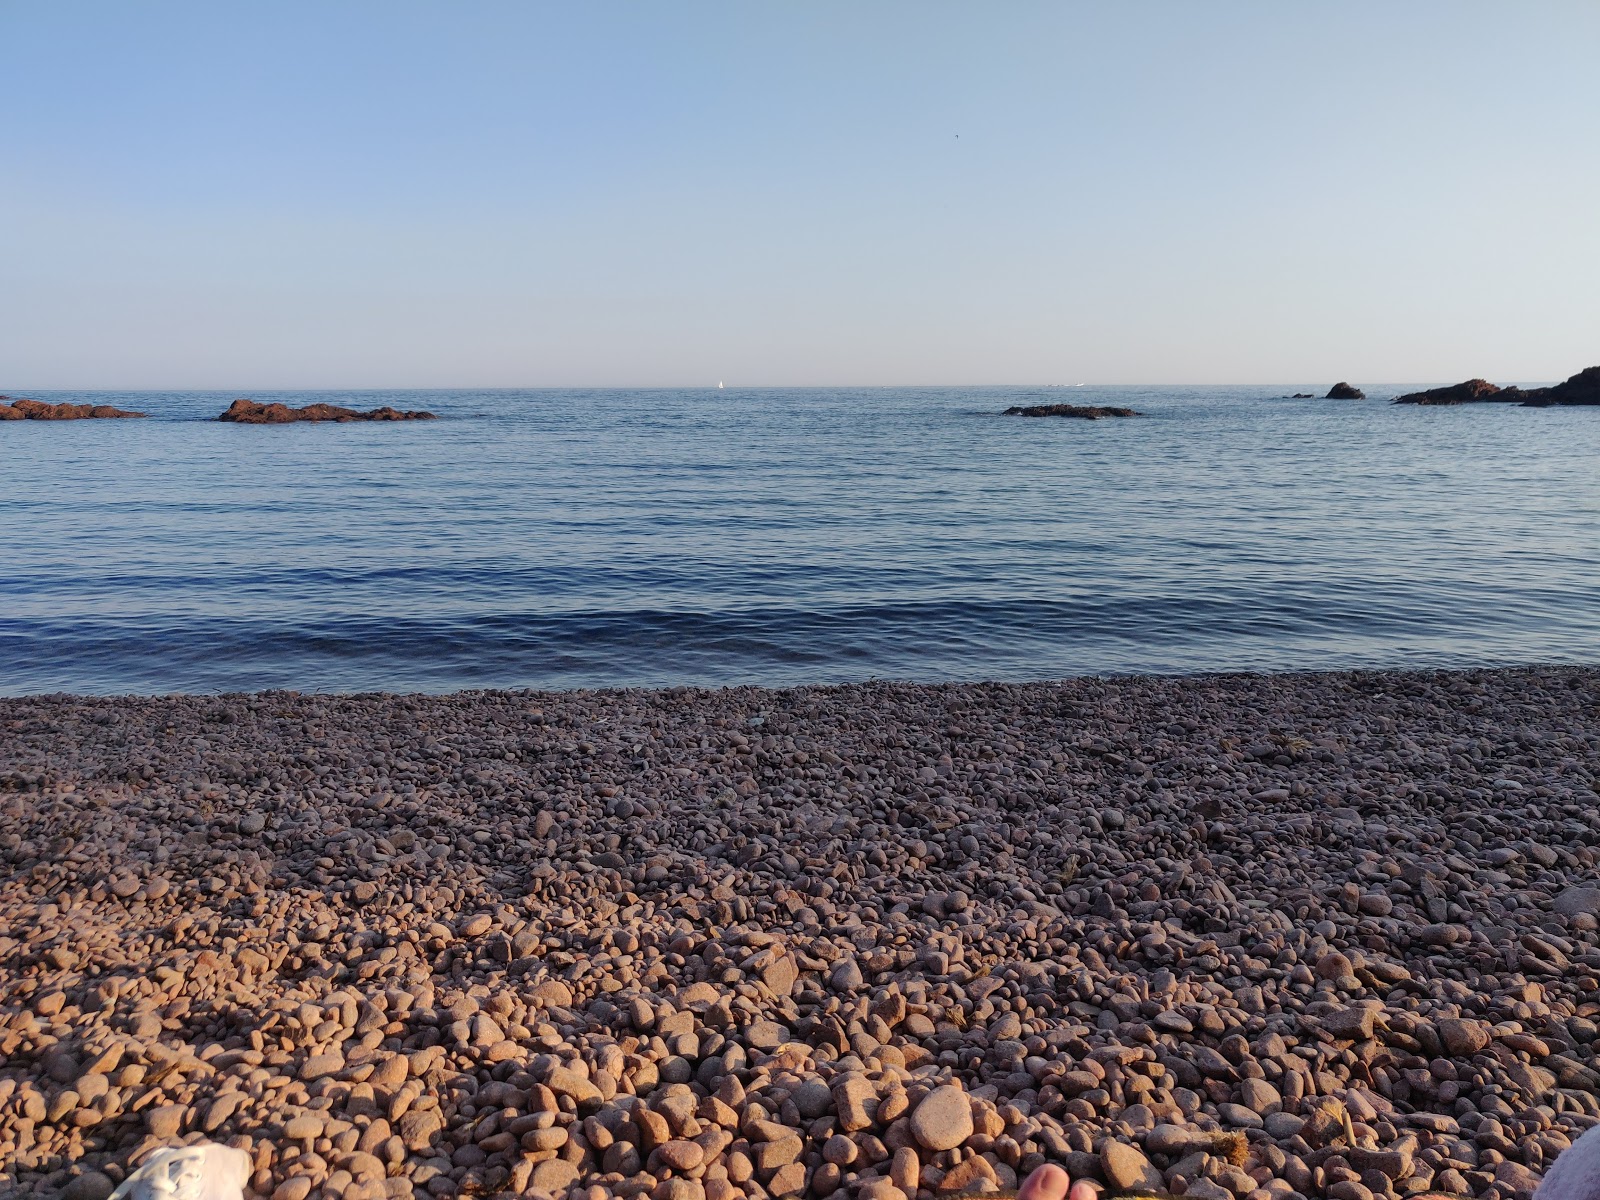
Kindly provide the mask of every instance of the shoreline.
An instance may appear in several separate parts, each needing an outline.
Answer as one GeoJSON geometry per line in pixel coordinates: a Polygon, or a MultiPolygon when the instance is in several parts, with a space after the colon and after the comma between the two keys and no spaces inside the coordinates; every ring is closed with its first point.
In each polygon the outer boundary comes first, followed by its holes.
{"type": "Polygon", "coordinates": [[[1100,1176],[1111,1187],[1182,1188],[1202,1200],[1381,1200],[1428,1188],[1507,1200],[1528,1194],[1563,1142],[1600,1120],[1594,1047],[1600,1010],[1600,666],[1095,678],[1021,684],[870,683],[781,688],[0,698],[0,1194],[103,1195],[138,1154],[194,1136],[244,1145],[256,1194],[287,1200],[500,1192],[734,1200],[791,1194],[899,1200],[1002,1186],[1042,1160],[1100,1176]]]}
{"type": "Polygon", "coordinates": [[[1300,681],[1339,680],[1351,683],[1391,677],[1400,679],[1558,672],[1600,672],[1600,662],[1552,660],[1461,665],[1302,667],[1254,670],[1138,671],[1015,678],[1004,677],[933,680],[888,676],[846,680],[785,683],[732,682],[575,685],[570,687],[508,686],[458,687],[440,691],[372,689],[346,691],[281,687],[226,691],[94,692],[65,691],[0,693],[0,706],[16,703],[193,702],[248,700],[262,701],[276,697],[303,700],[366,702],[387,701],[455,702],[484,697],[561,701],[566,698],[665,697],[677,700],[687,697],[712,699],[733,694],[792,695],[889,688],[936,692],[954,689],[1031,689],[1100,684],[1219,684],[1234,681],[1300,681]]]}

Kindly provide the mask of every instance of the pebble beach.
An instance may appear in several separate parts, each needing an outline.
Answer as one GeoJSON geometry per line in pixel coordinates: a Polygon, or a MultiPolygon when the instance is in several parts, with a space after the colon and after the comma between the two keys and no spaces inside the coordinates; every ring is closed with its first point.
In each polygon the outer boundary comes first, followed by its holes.
{"type": "Polygon", "coordinates": [[[259,1200],[347,1200],[474,1195],[671,1200],[915,1200],[1004,1190],[1049,1161],[1118,1195],[1159,1193],[1211,1200],[1391,1200],[1420,1193],[1526,1200],[1558,1153],[1600,1119],[1595,1051],[1600,1004],[1600,669],[1089,679],[1044,683],[323,696],[298,694],[0,699],[0,1195],[101,1200],[154,1149],[207,1139],[245,1149],[259,1200]]]}

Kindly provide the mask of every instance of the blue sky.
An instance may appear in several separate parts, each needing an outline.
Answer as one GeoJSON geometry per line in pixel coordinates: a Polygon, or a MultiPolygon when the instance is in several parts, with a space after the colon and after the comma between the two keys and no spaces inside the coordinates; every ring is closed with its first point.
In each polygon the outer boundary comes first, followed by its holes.
{"type": "Polygon", "coordinates": [[[194,3],[1,0],[0,388],[191,388],[946,383],[1543,380],[1600,362],[1600,71],[1600,5],[1473,3],[827,3],[194,3]]]}

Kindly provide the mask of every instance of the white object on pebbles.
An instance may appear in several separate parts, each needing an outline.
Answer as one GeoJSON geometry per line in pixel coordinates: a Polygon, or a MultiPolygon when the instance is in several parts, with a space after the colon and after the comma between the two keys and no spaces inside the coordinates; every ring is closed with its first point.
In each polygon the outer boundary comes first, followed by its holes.
{"type": "Polygon", "coordinates": [[[1556,1162],[1546,1173],[1535,1195],[1537,1200],[1600,1200],[1600,1125],[1587,1131],[1557,1158],[1556,1162]]]}
{"type": "Polygon", "coordinates": [[[250,1157],[241,1150],[209,1142],[156,1151],[113,1192],[110,1200],[241,1200],[250,1172],[250,1157]]]}

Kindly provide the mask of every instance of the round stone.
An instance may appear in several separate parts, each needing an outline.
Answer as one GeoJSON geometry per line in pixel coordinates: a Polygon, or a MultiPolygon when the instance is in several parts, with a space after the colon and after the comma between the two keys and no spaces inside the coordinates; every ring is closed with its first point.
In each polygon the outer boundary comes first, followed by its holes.
{"type": "Polygon", "coordinates": [[[680,1140],[672,1140],[659,1147],[657,1151],[661,1159],[667,1166],[676,1171],[688,1171],[700,1166],[704,1159],[704,1149],[694,1141],[680,1140]]]}
{"type": "Polygon", "coordinates": [[[971,1103],[965,1091],[953,1085],[945,1085],[931,1091],[912,1112],[910,1119],[911,1132],[922,1148],[936,1152],[950,1150],[962,1144],[974,1131],[971,1103]]]}

